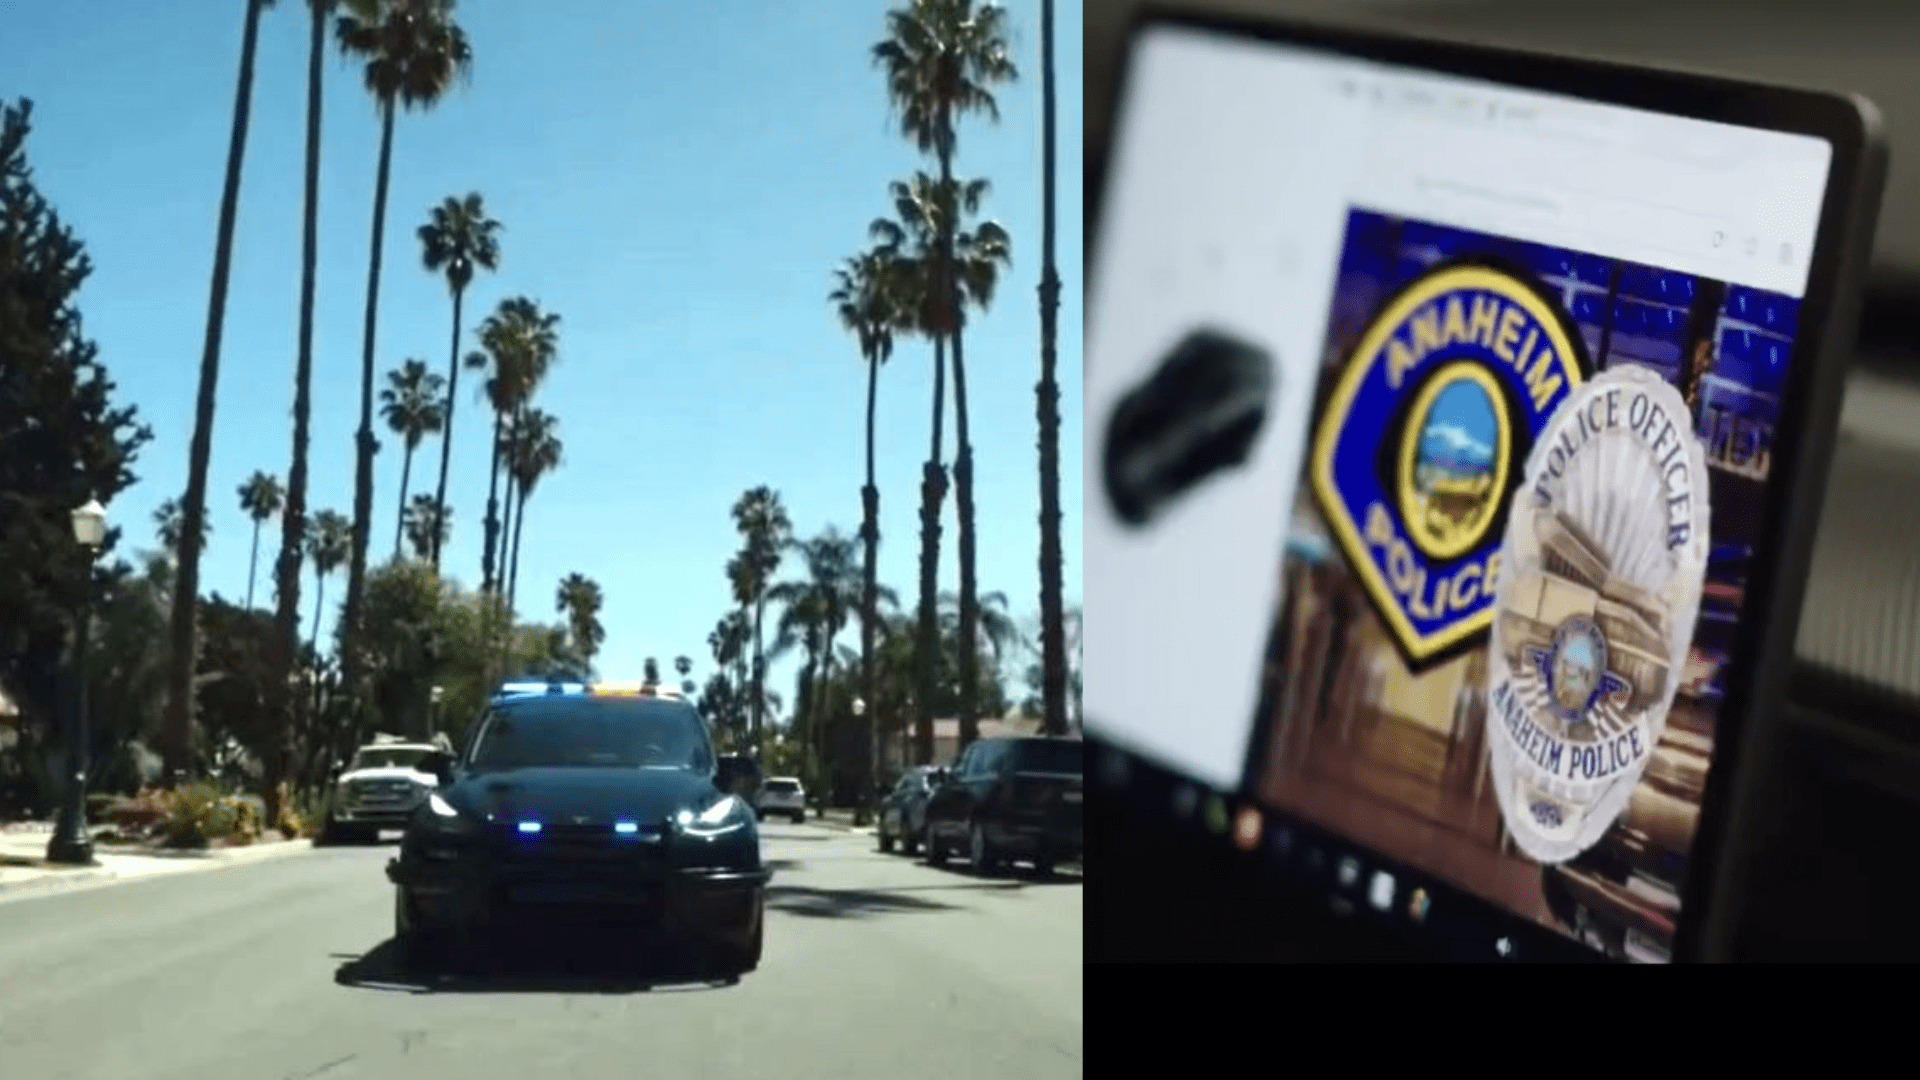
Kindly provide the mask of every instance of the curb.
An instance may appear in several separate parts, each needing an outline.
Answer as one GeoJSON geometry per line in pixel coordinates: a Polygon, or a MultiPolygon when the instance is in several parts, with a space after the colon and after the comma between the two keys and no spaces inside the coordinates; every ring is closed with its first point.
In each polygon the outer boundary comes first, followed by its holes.
{"type": "MultiPolygon", "coordinates": [[[[143,853],[123,856],[130,858],[157,858],[172,861],[189,860],[201,863],[200,871],[262,861],[313,849],[311,840],[303,838],[220,850],[216,852],[187,852],[158,855],[143,853]]],[[[50,872],[42,876],[14,882],[0,883],[0,899],[38,891],[55,892],[118,881],[136,881],[152,876],[171,876],[167,875],[128,874],[109,867],[95,867],[78,870],[50,872]]],[[[177,873],[190,873],[194,870],[182,870],[177,873]]]]}

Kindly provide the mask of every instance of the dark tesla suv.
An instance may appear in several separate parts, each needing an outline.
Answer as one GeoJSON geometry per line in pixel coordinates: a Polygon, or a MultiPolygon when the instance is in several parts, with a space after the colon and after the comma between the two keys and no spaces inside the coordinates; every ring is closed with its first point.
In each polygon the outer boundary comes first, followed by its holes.
{"type": "Polygon", "coordinates": [[[751,771],[748,762],[716,755],[701,715],[687,702],[652,692],[601,691],[579,686],[497,696],[458,756],[440,755],[427,764],[440,775],[440,787],[415,811],[387,874],[396,887],[395,937],[414,959],[430,963],[469,958],[501,929],[521,925],[655,932],[671,942],[694,945],[698,954],[731,975],[753,970],[761,957],[765,887],[769,878],[752,809],[735,791],[736,772],[751,771]]]}

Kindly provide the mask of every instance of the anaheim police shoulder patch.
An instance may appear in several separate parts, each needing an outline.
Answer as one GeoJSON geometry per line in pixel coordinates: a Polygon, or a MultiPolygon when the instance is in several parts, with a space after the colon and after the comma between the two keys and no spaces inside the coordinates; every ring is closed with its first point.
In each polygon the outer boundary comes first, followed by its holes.
{"type": "Polygon", "coordinates": [[[1343,550],[1412,670],[1423,670],[1481,642],[1490,625],[1507,506],[1529,452],[1548,419],[1592,370],[1581,338],[1556,300],[1525,271],[1497,260],[1472,258],[1441,263],[1407,285],[1383,306],[1363,332],[1323,411],[1309,467],[1313,492],[1343,550]]]}

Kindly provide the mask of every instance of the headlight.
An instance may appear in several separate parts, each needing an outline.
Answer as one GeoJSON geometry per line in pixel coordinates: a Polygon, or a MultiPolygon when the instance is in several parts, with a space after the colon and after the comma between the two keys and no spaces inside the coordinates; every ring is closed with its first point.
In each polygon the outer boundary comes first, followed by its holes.
{"type": "Polygon", "coordinates": [[[722,835],[740,830],[748,824],[751,818],[744,803],[737,796],[727,795],[697,815],[688,810],[681,811],[676,820],[681,830],[689,835],[709,837],[722,835]]]}
{"type": "Polygon", "coordinates": [[[458,818],[460,813],[437,793],[430,793],[427,800],[428,807],[437,816],[447,818],[458,818]]]}

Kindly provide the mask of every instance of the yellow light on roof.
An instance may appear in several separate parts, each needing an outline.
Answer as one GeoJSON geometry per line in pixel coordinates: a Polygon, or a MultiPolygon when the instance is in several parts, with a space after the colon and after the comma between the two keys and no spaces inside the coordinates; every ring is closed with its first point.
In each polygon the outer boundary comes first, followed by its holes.
{"type": "Polygon", "coordinates": [[[677,688],[657,684],[635,681],[611,681],[591,684],[588,692],[595,696],[624,697],[654,697],[679,699],[683,696],[677,688]]]}

